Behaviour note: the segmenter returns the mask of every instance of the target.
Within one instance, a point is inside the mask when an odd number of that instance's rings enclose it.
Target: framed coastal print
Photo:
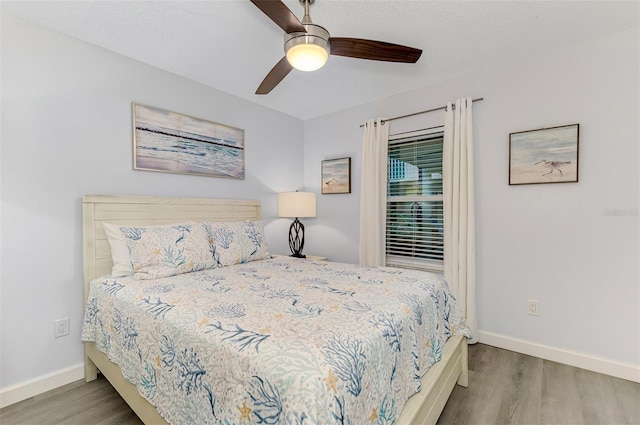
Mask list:
[[[346,158],[341,158],[326,160],[322,160],[322,194],[338,194],[351,193],[351,157],[344,157]]]
[[[241,179],[245,179],[244,130],[202,119],[149,106],[133,103],[133,119],[134,169],[152,171]]]
[[[552,183],[563,183],[578,182],[579,124],[568,125],[548,128],[511,133],[509,137],[509,185]]]

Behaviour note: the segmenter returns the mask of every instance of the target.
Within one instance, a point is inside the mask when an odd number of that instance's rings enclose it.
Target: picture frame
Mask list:
[[[573,183],[578,182],[579,148],[579,123],[567,125],[510,133],[509,138],[509,185],[541,184],[550,183]]]
[[[340,194],[351,193],[351,157],[343,157],[345,158],[340,158],[325,160],[322,161],[322,177],[321,175],[322,194]]]
[[[237,179],[245,179],[245,171],[244,130],[199,118],[150,106],[134,103],[132,104],[133,120],[133,169],[140,170],[217,177]]]

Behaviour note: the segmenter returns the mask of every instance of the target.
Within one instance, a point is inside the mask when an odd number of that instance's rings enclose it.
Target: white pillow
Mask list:
[[[108,242],[110,246],[113,265],[112,272],[112,277],[119,277],[130,276],[134,274],[134,270],[132,264],[129,249],[126,241],[118,225],[106,223],[103,223],[104,230],[106,234]]]

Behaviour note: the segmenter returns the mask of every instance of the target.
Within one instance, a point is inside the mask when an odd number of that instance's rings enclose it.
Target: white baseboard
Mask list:
[[[2,408],[59,387],[84,378],[84,364],[80,364],[75,366],[48,374],[42,376],[28,381],[0,389],[0,408]]]
[[[561,349],[489,332],[479,331],[479,342],[485,344],[528,355],[588,370],[599,373],[640,383],[640,365],[620,362],[609,359],[602,358],[583,353]]]

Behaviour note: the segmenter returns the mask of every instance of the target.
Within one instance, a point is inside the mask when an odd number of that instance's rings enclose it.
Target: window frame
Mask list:
[[[443,272],[444,268],[444,251],[443,254],[443,260],[425,259],[419,259],[398,255],[388,254],[388,246],[385,250],[385,264],[388,266],[431,271],[438,272]],[[419,130],[391,135],[388,138],[388,146],[390,147],[394,144],[404,143],[409,142],[413,139],[417,140],[425,138],[430,139],[440,139],[442,144],[444,137],[444,126],[439,126],[426,129]],[[390,201],[397,202],[438,202],[444,209],[443,194],[410,196],[389,196],[388,188],[390,176],[388,175],[385,190],[385,201],[387,204],[387,212],[385,215],[385,223],[387,223],[389,218],[389,210],[388,206]],[[385,246],[388,240],[388,235],[385,235]],[[389,154],[387,154],[387,163],[389,167]],[[444,210],[442,219],[444,220]]]

